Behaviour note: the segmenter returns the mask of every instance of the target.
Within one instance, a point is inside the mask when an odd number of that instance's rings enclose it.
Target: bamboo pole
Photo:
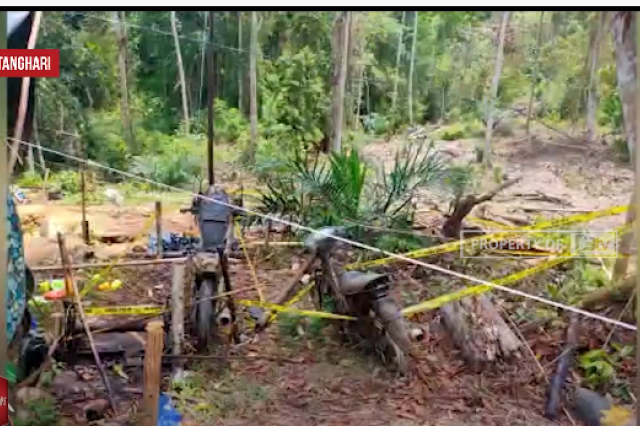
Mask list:
[[[182,342],[184,337],[184,283],[186,268],[185,263],[180,263],[173,266],[171,305],[172,313],[171,323],[172,333],[172,353],[175,357],[181,355]],[[183,366],[183,360],[175,359],[173,363],[173,376],[175,380],[182,376]]]
[[[62,234],[58,231],[57,235],[62,262],[65,267],[65,286],[67,290],[66,296],[73,296],[75,303],[75,307],[79,315],[85,330],[94,358],[98,370],[108,395],[108,400],[113,410],[117,415],[117,411],[110,382],[94,343],[94,339],[89,327],[75,279],[72,272],[71,263]]]
[[[86,215],[86,187],[85,170],[84,165],[85,164],[81,163],[80,168],[80,173],[81,195],[81,203],[82,221],[81,226],[84,243],[88,245],[90,244],[89,229],[88,223]]]
[[[187,97],[184,68],[180,47],[177,25],[176,11],[170,11],[170,19],[176,54],[178,71],[181,90],[182,105],[184,120],[184,127],[186,135],[190,133],[190,127],[189,123],[190,119]]]
[[[162,260],[163,256],[163,250],[162,227],[162,205],[160,201],[156,201],[155,204],[156,229],[157,243],[157,258]]]
[[[158,422],[159,399],[161,380],[161,367],[164,339],[163,323],[159,321],[155,321],[146,326],[147,336],[144,364],[144,384],[143,393],[144,415],[142,422],[142,426],[156,426]]]
[[[16,126],[14,129],[14,139],[11,147],[12,152],[8,166],[9,176],[13,173],[15,163],[18,158],[19,148],[22,139],[27,107],[28,107],[28,95],[31,81],[30,77],[24,77],[22,81],[19,108]],[[27,46],[27,49],[34,49],[37,40],[42,14],[41,10],[34,12],[34,18]]]

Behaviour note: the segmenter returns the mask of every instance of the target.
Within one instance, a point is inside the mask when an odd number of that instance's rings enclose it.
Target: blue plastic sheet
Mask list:
[[[167,395],[161,392],[159,400],[159,407],[158,426],[181,426],[182,417],[180,413],[176,410],[172,403],[171,398]]]
[[[193,253],[201,246],[201,240],[197,237],[189,237],[174,233],[163,233],[162,238],[163,252],[182,252]],[[155,234],[149,234],[148,239],[147,253],[154,256],[157,252],[158,242]]]

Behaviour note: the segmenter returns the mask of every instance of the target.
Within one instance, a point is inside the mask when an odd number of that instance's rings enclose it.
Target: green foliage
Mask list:
[[[364,162],[357,152],[353,150],[347,153],[332,153],[325,162],[318,156],[311,162],[298,153],[286,163],[285,172],[276,175],[267,182],[268,190],[262,195],[261,208],[263,212],[291,215],[314,226],[343,224],[347,222],[366,223],[373,222],[390,227],[406,227],[411,221],[413,209],[413,199],[418,188],[430,185],[441,185],[441,179],[447,169],[432,145],[415,143],[408,144],[396,153],[395,160],[390,170],[386,170],[382,167],[371,167]]]
[[[60,418],[54,400],[46,398],[48,399],[44,399],[32,400],[25,404],[24,410],[26,414],[25,418],[12,418],[14,426],[55,426],[60,425]]]
[[[77,194],[80,190],[80,176],[78,171],[70,170],[65,170],[53,174],[49,177],[48,184],[51,187],[62,192],[63,194],[68,195]]]
[[[323,65],[321,58],[307,46],[298,51],[286,50],[275,60],[265,60],[260,63],[260,70],[259,87],[262,130],[262,137],[279,142],[280,149],[307,149],[311,143],[317,142],[323,137],[325,125],[326,111],[328,103],[326,80],[320,72]]]
[[[169,15],[166,11],[126,11],[128,87],[135,138],[128,142],[123,135],[118,72],[118,48],[110,12],[66,12],[48,14],[37,47],[62,49],[61,79],[40,79],[37,112],[39,135],[45,146],[97,160],[121,170],[143,170],[146,176],[163,176],[164,181],[183,182],[197,167],[184,154],[173,168],[167,159],[150,161],[183,133],[182,101]],[[418,20],[413,91],[414,121],[418,124],[436,121],[446,125],[436,132],[436,139],[449,140],[480,137],[485,130],[479,119],[484,118],[495,61],[496,26],[491,12],[407,12],[403,23],[400,12],[358,12],[354,13],[353,48],[345,97],[345,135],[349,134],[358,115],[368,135],[389,137],[408,123],[408,76],[414,18]],[[258,74],[259,138],[256,149],[256,163],[246,165],[261,178],[283,171],[294,152],[303,152],[329,137],[331,87],[334,77],[332,42],[336,12],[260,12]],[[496,106],[502,111],[527,103],[533,82],[535,115],[547,122],[577,120],[584,115],[589,66],[585,55],[594,27],[594,14],[579,12],[544,14],[542,45],[537,47],[539,12],[512,12]],[[248,66],[249,14],[215,14],[216,64],[215,134],[217,143],[235,143],[235,149],[243,150],[248,144]],[[192,133],[195,137],[206,135],[207,97],[206,62],[203,58],[206,12],[182,11],[177,15]],[[598,122],[617,134],[624,130],[611,39],[603,36],[597,78]],[[397,108],[391,112],[393,88],[397,85]],[[398,68],[396,61],[399,34],[402,48]],[[242,30],[243,47],[236,45]],[[190,169],[183,173],[177,171],[182,165]],[[532,82],[535,64],[538,78]]]
[[[162,140],[155,153],[133,158],[133,162],[132,171],[137,174],[153,181],[172,186],[181,186],[188,183],[192,183],[197,177],[202,175],[203,155],[198,150],[195,140],[175,137],[175,138]]]
[[[561,284],[547,283],[547,292],[553,299],[572,304],[577,303],[585,294],[603,287],[607,285],[610,281],[605,271],[601,268],[595,266],[583,261],[579,261]]]
[[[229,108],[224,100],[216,98],[214,104],[214,120],[215,140],[218,142],[235,142],[239,140],[247,130],[248,123],[246,119],[237,108]],[[203,135],[207,135],[207,110],[203,109],[198,111],[192,125],[192,131]]]
[[[28,171],[20,175],[20,176],[16,181],[17,185],[22,188],[42,188],[43,179],[41,175],[36,172],[30,172]]]
[[[450,141],[468,138],[475,138],[483,135],[484,127],[477,119],[472,121],[467,121],[460,123],[456,123],[442,128],[435,132],[434,139],[439,140]]]
[[[592,389],[605,392],[610,391],[618,396],[628,400],[630,395],[630,390],[627,384],[618,379],[616,373],[616,369],[621,363],[627,359],[631,359],[634,352],[634,347],[630,345],[620,345],[612,342],[613,350],[597,349],[591,350],[579,356],[578,363],[579,367],[583,370],[586,385]]]

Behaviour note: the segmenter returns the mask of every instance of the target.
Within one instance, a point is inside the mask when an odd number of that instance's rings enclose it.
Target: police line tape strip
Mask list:
[[[556,219],[544,222],[534,225],[492,234],[490,236],[484,235],[456,241],[439,245],[402,254],[402,256],[409,258],[418,258],[445,253],[452,252],[480,241],[499,241],[517,235],[522,231],[541,230],[564,225],[587,222],[594,220],[601,217],[616,215],[626,212],[629,206],[623,205],[584,214],[579,214]],[[357,269],[383,265],[400,260],[395,257],[388,257],[369,261],[349,264],[344,267],[347,270]]]
[[[284,304],[284,308],[285,306],[287,308],[292,306],[296,303],[314,287],[315,283],[311,282],[300,290],[300,291]],[[276,312],[272,313],[269,319],[269,322],[271,322],[276,318],[277,314]]]
[[[133,306],[122,306],[100,307],[83,307],[86,315],[91,316],[120,315],[137,315],[160,314],[164,313],[167,309],[165,307],[156,305],[135,305]]]
[[[271,303],[251,300],[236,300],[236,303],[246,306],[258,307],[278,312],[288,312],[307,317],[315,317],[340,320],[348,320],[352,321],[357,319],[354,317],[319,311],[305,310],[301,310],[289,307],[287,307]]]
[[[283,306],[267,302],[247,300],[237,300],[238,304],[263,308],[277,312],[288,312],[307,317],[315,317],[339,320],[357,320],[354,317],[318,311],[290,308],[314,287],[313,282],[303,288]],[[493,289],[488,285],[477,285],[431,299],[422,303],[405,308],[401,311],[403,315],[408,316],[429,310],[437,309],[448,303],[459,300],[465,297],[478,295]],[[89,316],[116,315],[137,315],[160,314],[164,313],[166,309],[162,306],[146,305],[136,306],[106,307],[84,307],[85,313]],[[533,267],[515,273],[495,281],[494,284],[501,285],[507,285],[579,257],[573,257],[559,257],[542,263]],[[620,236],[632,230],[633,225],[625,224],[613,230]]]
[[[496,228],[505,230],[518,229],[517,227],[505,225],[497,222],[485,219],[482,219],[477,217],[473,217],[469,216],[471,217],[464,218],[472,222],[489,227],[494,227]]]
[[[402,315],[409,316],[422,312],[439,308],[448,303],[459,300],[468,296],[474,296],[492,290],[492,287],[488,285],[476,285],[478,286],[467,287],[458,291],[446,294],[406,308],[402,310]],[[511,284],[527,277],[567,262],[578,257],[560,257],[545,262],[535,266],[515,273],[495,281],[494,284],[503,285]],[[633,225],[629,225],[625,224],[613,230],[621,235],[623,235],[632,230]]]

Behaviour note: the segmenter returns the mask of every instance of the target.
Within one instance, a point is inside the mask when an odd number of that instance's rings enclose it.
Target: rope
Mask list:
[[[161,183],[138,175],[98,163],[92,160],[88,160],[56,150],[50,148],[40,147],[44,150],[78,162],[106,170],[134,179],[143,181],[171,191],[180,192],[242,212],[286,225],[294,228],[321,235],[352,246],[378,253],[409,263],[475,283],[485,285],[508,293],[571,312],[593,319],[630,330],[637,330],[637,327],[631,324],[613,319],[572,306],[546,299],[542,297],[511,288],[478,278],[415,259],[409,258],[403,255],[393,253],[368,245],[334,235],[274,216],[261,213],[239,206],[206,197],[206,196]],[[28,146],[35,146],[35,144],[25,141],[17,141]]]

